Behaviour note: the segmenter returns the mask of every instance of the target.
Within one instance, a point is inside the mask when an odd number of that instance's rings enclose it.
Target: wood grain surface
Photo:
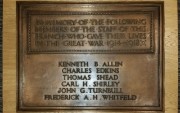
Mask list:
[[[155,2],[160,1],[164,1],[164,56],[164,107],[164,111],[143,111],[141,112],[137,111],[127,111],[124,113],[177,113],[178,111],[178,37],[177,8],[177,0],[154,0]],[[17,64],[16,59],[17,59],[16,54],[17,50],[16,49],[17,45],[16,44],[17,37],[16,20],[16,0],[4,0],[3,3],[3,113],[35,113],[33,112],[22,112],[16,110],[17,101],[17,90],[16,88],[17,82],[16,75],[17,77],[16,71],[17,67],[16,69]],[[39,113],[93,113],[123,113],[125,112],[111,111],[89,110],[73,110],[69,111],[65,110],[67,111],[41,112],[36,112]],[[153,1],[151,0],[123,0],[126,1],[140,1],[138,2],[147,1]],[[35,1],[48,1],[46,0],[32,0]],[[89,0],[85,0],[84,2],[90,2]],[[112,0],[115,1],[123,1],[121,0]],[[22,0],[25,1],[32,1],[30,0]],[[65,2],[69,2],[70,1],[64,0]],[[80,0],[76,1],[74,0],[74,2],[78,2]],[[100,0],[102,1],[109,1],[107,0]],[[59,0],[53,0],[56,1],[61,1]]]
[[[178,0],[178,110],[179,112],[177,113],[180,113],[180,0]]]
[[[3,4],[2,6],[2,0],[0,0],[0,54],[1,52],[0,57],[0,112],[2,112],[2,8]]]

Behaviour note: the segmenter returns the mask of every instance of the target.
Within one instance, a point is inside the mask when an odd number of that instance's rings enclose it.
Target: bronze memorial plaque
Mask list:
[[[48,2],[17,2],[18,34],[18,75],[18,110],[50,110],[73,109],[104,109],[132,110],[141,111],[145,110],[156,111],[163,110],[163,33],[163,3],[159,2],[151,3],[120,2],[112,3],[114,2],[80,3]]]

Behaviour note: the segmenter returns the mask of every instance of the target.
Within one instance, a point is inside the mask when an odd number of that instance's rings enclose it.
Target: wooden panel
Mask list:
[[[0,112],[2,112],[2,0],[0,0],[0,69],[1,67],[0,72]]]
[[[179,54],[180,48],[180,1],[178,0],[178,107],[179,113],[180,113],[180,52]]]
[[[178,67],[177,63],[178,61],[178,50],[177,23],[177,1],[175,0],[164,0],[165,14],[164,19],[165,17],[164,28],[164,47],[165,51],[164,58],[165,60],[164,65],[164,113],[175,113],[177,112],[177,104],[178,106],[177,99],[177,94],[178,89],[177,85],[178,79],[178,72],[177,74]],[[16,27],[16,0],[4,0],[3,17],[4,21],[3,22],[4,27],[3,32],[3,67],[3,100],[3,113],[16,113],[16,109],[17,105],[16,99],[17,95],[16,94],[17,92],[16,87],[17,83],[16,74],[16,64],[17,66],[16,59],[16,34],[17,36]],[[74,113],[80,113],[78,112],[89,113],[102,113],[103,111],[89,110],[73,110]],[[148,111],[141,112],[137,111],[134,111],[130,112],[131,111],[125,113],[156,113],[158,112]],[[109,113],[118,112],[116,111],[104,111],[104,112]],[[66,112],[70,113],[73,111],[61,111],[61,112]],[[150,1],[148,0],[139,0],[140,2],[145,1]],[[153,0],[156,1],[164,1],[162,0]],[[119,1],[123,1],[121,0],[116,0],[116,2]],[[159,111],[159,113],[163,113],[163,112]],[[26,1],[31,1],[29,0],[23,0]],[[24,113],[22,112],[17,112],[18,113]],[[31,112],[25,112],[28,113],[33,113]],[[43,112],[46,113],[50,113],[48,112]],[[43,0],[38,0],[41,1]],[[55,0],[58,1],[60,0]],[[108,0],[103,0],[106,1]]]

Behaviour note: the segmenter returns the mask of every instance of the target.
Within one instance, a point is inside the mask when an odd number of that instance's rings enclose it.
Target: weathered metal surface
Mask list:
[[[163,42],[162,35],[162,4],[128,3],[66,3],[38,3],[32,2],[28,3],[24,2],[18,2],[18,26],[19,30],[18,35],[18,92],[18,101],[19,109],[23,110],[58,109],[109,109],[132,110],[162,110],[163,101],[162,90],[162,63],[163,61],[162,56],[163,50],[162,46]]]

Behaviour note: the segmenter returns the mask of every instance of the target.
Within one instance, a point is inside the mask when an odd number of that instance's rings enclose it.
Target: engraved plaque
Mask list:
[[[50,110],[73,109],[108,109],[112,110],[116,109],[121,110],[137,110],[141,111],[146,110],[157,111],[162,110],[163,106],[163,78],[163,49],[162,26],[162,3],[86,3],[32,2],[17,2],[18,24],[18,106],[19,110]]]

